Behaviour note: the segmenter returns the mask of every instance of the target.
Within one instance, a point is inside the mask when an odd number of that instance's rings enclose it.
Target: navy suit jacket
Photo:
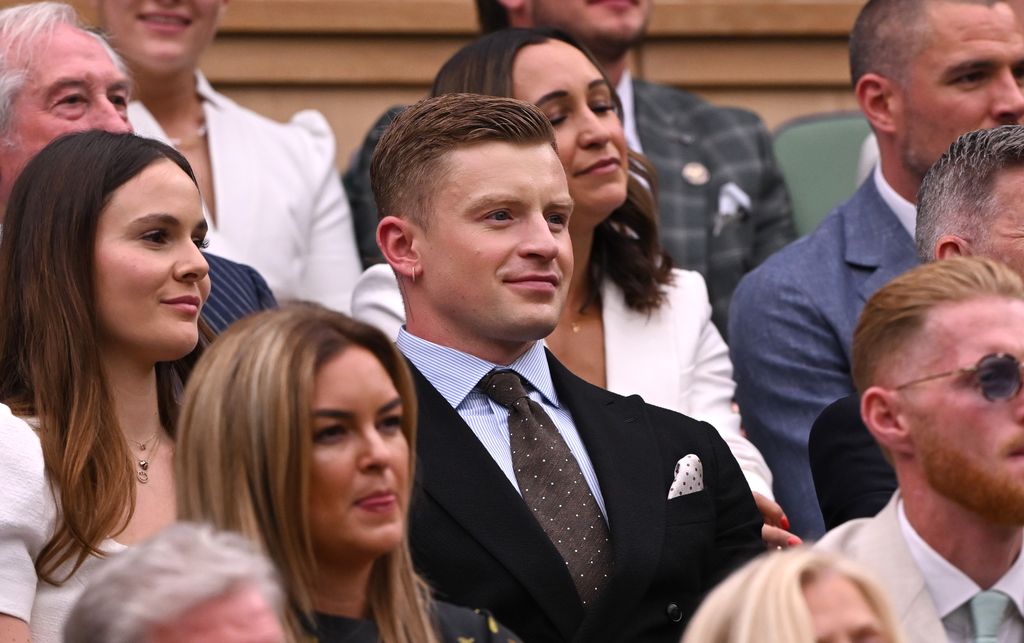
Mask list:
[[[730,350],[737,385],[736,396],[750,439],[761,451],[773,473],[776,498],[786,512],[795,531],[803,537],[819,537],[824,530],[808,460],[807,443],[812,424],[825,406],[855,391],[850,374],[852,334],[864,303],[878,288],[918,263],[913,240],[880,195],[870,177],[849,200],[830,213],[813,233],[787,246],[745,277],[734,294],[730,316]]]
[[[277,306],[276,300],[262,276],[250,266],[234,262],[209,253],[203,253],[208,263],[211,282],[211,292],[203,308],[202,317],[215,333],[220,333],[235,321],[251,313]]]
[[[562,558],[511,484],[460,416],[414,366],[410,365],[417,390],[419,410],[416,483],[410,518],[411,545],[415,564],[443,599],[465,606],[490,609],[496,618],[529,642],[614,641],[676,643],[705,593],[731,570],[764,550],[760,535],[762,521],[740,469],[719,434],[709,425],[645,403],[637,396],[623,397],[590,385],[568,371],[549,352],[548,359],[559,400],[568,407],[593,464],[605,501],[616,563],[601,596],[589,610],[584,610]],[[668,500],[676,462],[687,454],[696,454],[703,464],[704,490]]]
[[[893,468],[885,459],[880,448],[860,417],[860,395],[853,394],[828,405],[814,423],[809,437],[808,454],[816,490],[826,529],[830,530],[850,520],[875,516],[888,503],[898,486]]]

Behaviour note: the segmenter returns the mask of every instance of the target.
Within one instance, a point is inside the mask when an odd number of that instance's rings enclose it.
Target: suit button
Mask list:
[[[666,613],[669,619],[674,622],[680,622],[683,617],[682,611],[678,605],[674,602],[667,605]]]

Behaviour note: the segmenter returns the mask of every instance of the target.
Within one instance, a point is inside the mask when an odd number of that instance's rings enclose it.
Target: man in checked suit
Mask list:
[[[654,0],[635,0],[630,3],[604,3],[581,0],[476,0],[482,32],[487,33],[506,27],[554,27],[569,33],[591,50],[611,78],[623,105],[623,125],[630,148],[644,154],[657,170],[661,244],[679,267],[698,271],[705,277],[712,306],[712,320],[724,337],[727,332],[727,315],[731,296],[741,277],[795,237],[789,197],[773,156],[770,137],[758,116],[746,110],[715,106],[687,91],[631,78],[628,67],[628,51],[643,39]],[[395,113],[392,109],[374,126],[345,176],[346,193],[350,196],[361,246],[374,253],[372,230],[377,218],[368,183],[368,167],[374,143]]]
[[[64,134],[91,129],[121,132],[131,132],[126,112],[131,87],[124,63],[100,35],[85,30],[71,6],[60,3],[41,2],[17,6],[0,11],[0,107],[0,199],[0,223],[12,185],[26,163],[52,140]],[[208,263],[212,289],[201,316],[215,333],[221,331],[238,318],[255,311],[276,306],[276,302],[264,279],[253,268],[204,252]]]
[[[574,264],[568,230],[572,204],[548,119],[534,106],[510,99],[453,93],[419,102],[398,116],[382,137],[372,161],[373,190],[383,213],[377,239],[402,288],[407,321],[396,342],[411,364],[418,395],[417,484],[410,525],[414,562],[444,600],[487,609],[527,641],[677,641],[703,594],[736,565],[762,551],[760,517],[734,458],[712,426],[594,387],[566,370],[539,341],[557,325]],[[526,455],[535,440],[550,447]],[[510,401],[501,395],[520,386]]]
[[[775,475],[775,495],[800,537],[817,537],[824,531],[808,461],[808,436],[815,419],[828,404],[854,391],[850,370],[852,331],[865,300],[882,285],[918,263],[914,244],[916,195],[925,173],[953,141],[964,132],[1020,122],[1024,116],[1024,35],[1009,5],[997,0],[869,0],[859,14],[850,37],[850,62],[855,96],[879,141],[880,163],[855,194],[826,217],[814,232],[788,246],[743,278],[734,295],[729,320],[729,343],[737,385],[736,396],[750,439],[761,451]]]
[[[1008,266],[986,258],[957,257],[920,266],[877,290],[864,307],[853,338],[853,376],[861,394],[860,411],[866,426],[893,466],[900,487],[877,516],[850,521],[826,534],[816,547],[845,554],[870,567],[887,588],[904,631],[913,643],[953,642],[1016,643],[1024,639],[1024,555],[1024,399],[1021,395],[1021,357],[1024,353],[1024,280]]]

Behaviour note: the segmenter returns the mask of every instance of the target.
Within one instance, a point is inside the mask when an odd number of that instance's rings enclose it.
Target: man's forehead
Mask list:
[[[29,71],[29,83],[37,85],[70,80],[96,80],[105,84],[128,83],[128,79],[115,63],[109,53],[96,36],[69,25],[59,25],[53,33],[41,36],[27,46],[22,47],[23,55],[22,65]]]
[[[952,0],[939,0],[925,4],[925,29],[921,32],[920,53],[938,54],[951,59],[968,57],[974,52],[1005,55],[1009,57],[1024,57],[1024,31],[1018,18],[1008,4],[1000,1],[990,5]]]

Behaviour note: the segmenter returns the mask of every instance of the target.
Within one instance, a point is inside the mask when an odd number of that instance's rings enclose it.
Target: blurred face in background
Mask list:
[[[134,73],[150,76],[160,76],[193,71],[198,67],[200,57],[212,41],[227,6],[227,0],[96,0],[99,20],[115,47],[130,65]]]
[[[650,17],[653,0],[527,0],[531,26],[555,27],[572,35],[583,43],[602,63],[620,58],[642,38]]]

